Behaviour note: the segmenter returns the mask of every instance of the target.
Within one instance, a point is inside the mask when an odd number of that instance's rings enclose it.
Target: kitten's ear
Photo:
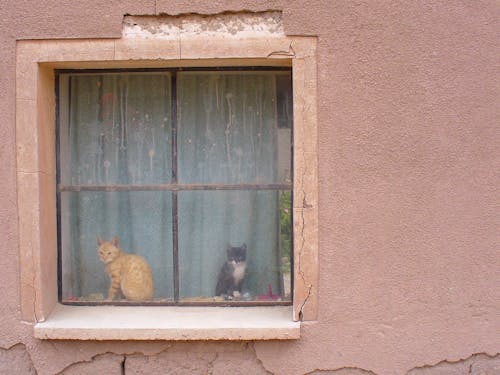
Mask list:
[[[247,250],[247,246],[246,243],[243,243],[242,247],[241,248],[246,251]]]
[[[97,236],[97,242],[98,246],[101,246],[103,242],[103,241],[100,236]]]
[[[111,242],[113,246],[118,247],[119,247],[119,238],[116,236],[114,236]]]

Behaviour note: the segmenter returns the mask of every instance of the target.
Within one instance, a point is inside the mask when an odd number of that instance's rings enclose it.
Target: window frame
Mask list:
[[[55,162],[55,110],[54,69],[111,68],[139,68],[185,66],[221,66],[242,65],[291,66],[293,79],[294,124],[293,185],[294,279],[293,304],[288,321],[316,320],[318,305],[318,177],[316,91],[317,82],[316,61],[316,37],[289,37],[283,36],[251,37],[232,40],[221,38],[192,38],[165,40],[127,38],[115,39],[51,40],[25,40],[17,42],[16,79],[16,137],[19,238],[20,294],[22,320],[35,323],[35,334],[42,339],[62,337],[61,329],[49,338],[41,331],[37,334],[37,326],[44,322],[49,323],[59,308],[57,290],[57,246]],[[110,331],[86,339],[134,339],[134,334],[112,336]],[[213,339],[260,339],[251,329],[247,335],[217,337]],[[80,331],[64,338],[85,339]],[[78,305],[73,312],[78,318],[83,312]],[[275,338],[297,338],[293,335],[277,336]],[[148,339],[146,335],[137,339]]]
[[[68,104],[69,97],[62,98],[61,88],[61,75],[80,75],[97,74],[158,73],[169,72],[171,82],[177,82],[179,73],[188,72],[210,72],[251,73],[255,72],[274,73],[282,72],[289,73],[291,81],[292,68],[285,66],[255,66],[178,67],[160,68],[124,68],[102,69],[54,69],[56,112],[56,173],[57,187],[56,196],[57,214],[58,272],[58,302],[65,305],[94,306],[110,305],[117,306],[287,306],[292,305],[292,298],[278,301],[253,300],[249,301],[237,300],[215,301],[183,301],[180,295],[180,262],[178,231],[178,202],[177,193],[183,191],[273,191],[277,192],[288,191],[293,194],[293,178],[291,183],[179,183],[177,176],[179,172],[178,165],[178,144],[177,139],[178,119],[173,117],[177,114],[178,101],[177,93],[171,98],[172,126],[171,135],[172,143],[172,157],[174,161],[171,167],[172,179],[169,183],[152,183],[143,185],[123,184],[85,185],[62,184],[61,165],[61,144],[60,133],[62,124],[61,113],[67,110],[60,108],[62,102]],[[61,216],[61,193],[66,192],[109,192],[132,191],[138,192],[153,191],[172,192],[173,266],[173,287],[174,291],[173,300],[168,302],[152,301],[133,302],[129,301],[76,301],[64,300],[62,295],[63,283],[62,279],[63,269],[62,260],[63,256]],[[290,153],[293,153],[293,122],[291,128]],[[177,84],[173,83],[172,91],[177,90]],[[293,272],[290,286],[293,291]],[[290,259],[293,267],[293,251]]]

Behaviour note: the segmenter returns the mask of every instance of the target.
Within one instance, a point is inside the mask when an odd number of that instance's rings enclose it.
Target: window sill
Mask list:
[[[69,306],[58,304],[54,309],[46,321],[34,324],[34,336],[39,339],[107,340],[265,340],[298,339],[300,335],[300,322],[292,321],[292,306],[256,307],[169,307],[158,306],[152,307],[126,306]]]

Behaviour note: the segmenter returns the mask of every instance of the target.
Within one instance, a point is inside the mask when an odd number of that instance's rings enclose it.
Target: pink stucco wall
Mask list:
[[[1,1],[0,5],[0,276],[0,373],[54,374],[64,369],[67,374],[100,373],[115,374],[163,373],[274,374],[336,373],[343,374],[464,373],[470,369],[476,372],[500,373],[500,285],[499,224],[500,8],[498,1],[290,1],[231,0],[212,2],[198,0],[60,1]],[[320,265],[319,320],[302,325],[302,339],[290,342],[208,343],[130,342],[53,342],[34,340],[31,325],[20,323],[15,157],[15,57],[16,39],[120,37],[123,15],[200,13],[211,14],[226,11],[282,10],[287,35],[318,35],[318,83],[320,206]]]

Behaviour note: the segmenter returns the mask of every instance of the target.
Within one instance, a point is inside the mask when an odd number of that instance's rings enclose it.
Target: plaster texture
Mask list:
[[[0,349],[0,374],[18,374],[35,375],[36,371],[31,361],[28,353],[25,348],[23,344],[18,344],[8,349]]]
[[[271,1],[229,0],[216,2],[175,0],[102,2],[98,1],[37,1],[2,1],[0,5],[0,162],[0,283],[0,370],[7,374],[11,368],[22,373],[54,374],[78,366],[78,373],[94,373],[96,360],[112,373],[148,373],[171,354],[174,363],[196,366],[191,373],[235,373],[231,364],[243,357],[247,373],[302,374],[310,373],[357,374],[415,374],[466,373],[472,368],[478,373],[497,374],[500,347],[499,248],[499,147],[500,91],[499,53],[500,7],[496,1],[385,2],[381,1]],[[301,324],[301,339],[291,342],[210,343],[41,341],[33,338],[33,325],[22,322],[19,291],[15,123],[15,62],[16,40],[62,38],[120,38],[124,14],[140,15],[282,10],[286,35],[318,35],[319,238],[320,242],[319,300],[317,321]]]

